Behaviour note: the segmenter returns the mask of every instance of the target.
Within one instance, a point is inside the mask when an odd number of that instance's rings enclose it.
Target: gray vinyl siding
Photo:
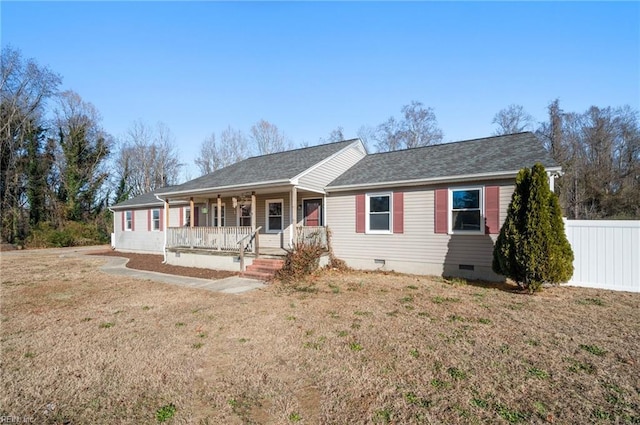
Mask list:
[[[497,235],[458,235],[438,234],[434,232],[435,194],[434,190],[445,186],[429,186],[431,187],[398,188],[394,191],[404,191],[404,228],[402,234],[368,234],[355,232],[355,195],[366,191],[330,194],[327,198],[327,223],[332,233],[332,246],[336,256],[362,268],[380,268],[373,260],[385,260],[385,264],[395,264],[399,266],[390,268],[401,272],[439,274],[445,273],[455,275],[461,263],[490,271],[493,245]],[[487,185],[500,185],[500,224],[504,221],[513,188],[512,182],[508,181],[486,183]],[[481,185],[485,184],[481,182],[473,185]]]
[[[260,233],[260,247],[271,247],[280,248],[289,246],[291,213],[290,208],[291,204],[290,199],[290,193],[286,192],[282,193],[262,194],[256,195],[257,208],[256,209],[256,226],[262,226]],[[283,229],[281,232],[267,233],[267,219],[266,200],[283,200]]]
[[[162,253],[164,244],[164,231],[154,230],[149,230],[148,221],[148,211],[156,209],[163,210],[162,206],[157,207],[132,210],[134,215],[134,230],[123,230],[123,218],[127,210],[122,210],[114,212],[114,224],[115,246],[116,250],[146,253]],[[171,207],[169,214],[169,222],[170,226],[178,226],[180,207]],[[165,225],[164,216],[162,225],[163,229]]]
[[[327,185],[363,158],[366,154],[361,145],[359,144],[351,146],[326,162],[307,173],[298,179],[298,185],[305,188],[315,190],[322,192]]]

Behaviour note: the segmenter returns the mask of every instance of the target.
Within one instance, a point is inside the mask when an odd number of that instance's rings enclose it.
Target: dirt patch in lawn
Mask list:
[[[190,267],[176,266],[175,265],[163,264],[163,255],[148,254],[126,253],[109,250],[105,251],[93,252],[89,254],[92,255],[122,257],[129,259],[125,267],[133,269],[157,272],[175,275],[207,279],[221,279],[239,274],[235,272]]]
[[[638,423],[640,419],[640,321],[640,294],[567,287],[552,288],[533,296],[437,278],[394,274],[328,271],[303,284],[287,287],[277,283],[242,295],[230,295],[105,274],[98,269],[105,259],[39,251],[1,254],[0,357],[0,417],[16,417],[29,423],[126,424],[155,423],[161,418],[172,424],[229,424],[462,423],[466,424],[553,423]]]

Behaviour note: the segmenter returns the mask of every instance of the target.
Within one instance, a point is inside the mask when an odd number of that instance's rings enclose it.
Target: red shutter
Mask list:
[[[403,192],[393,192],[393,233],[403,233],[404,221],[404,211]]]
[[[435,200],[434,233],[448,233],[448,189],[436,189],[435,192]]]
[[[159,211],[159,219],[160,217],[159,224],[159,230],[162,231],[163,231],[164,223],[164,219],[163,215],[164,211],[165,210],[161,209]]]
[[[359,194],[355,196],[356,207],[355,205],[356,213],[356,233],[365,233],[365,194]]]
[[[199,226],[199,207],[194,207],[194,221],[193,225],[194,227]]]
[[[150,231],[152,230],[151,223],[151,215],[152,211],[151,210],[147,210],[147,230]]]
[[[133,209],[131,212],[131,231],[135,231],[135,212]]]
[[[485,234],[497,234],[500,232],[499,219],[499,186],[487,186],[485,189],[485,205],[486,225]]]
[[[126,215],[125,211],[122,211],[121,214],[121,223],[122,231],[125,231],[125,227]]]
[[[183,207],[180,207],[179,215],[179,226],[182,227],[184,226],[184,211]]]

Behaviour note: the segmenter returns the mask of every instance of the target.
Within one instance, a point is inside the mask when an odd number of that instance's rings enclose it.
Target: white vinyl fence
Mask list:
[[[572,279],[567,283],[578,286],[634,292],[640,292],[640,221],[636,220],[565,220],[565,230],[574,253],[574,273]]]

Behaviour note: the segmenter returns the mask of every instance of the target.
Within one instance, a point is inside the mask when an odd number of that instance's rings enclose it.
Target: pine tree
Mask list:
[[[573,254],[565,233],[557,196],[550,191],[548,179],[545,169],[541,164],[535,164],[531,170],[525,168],[520,171],[516,179],[516,187],[504,222],[494,248],[492,269],[497,273],[512,279],[520,286],[534,292],[538,290],[543,283],[558,283],[568,280],[573,272]]]

